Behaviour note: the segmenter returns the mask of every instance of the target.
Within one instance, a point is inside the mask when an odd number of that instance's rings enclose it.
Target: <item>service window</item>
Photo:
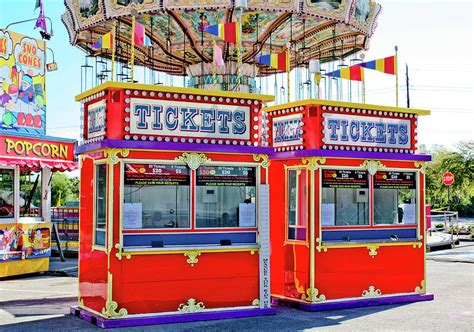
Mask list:
[[[20,217],[41,217],[41,207],[42,199],[41,195],[42,179],[42,174],[41,170],[37,171],[21,171],[20,176],[20,196],[19,200],[20,210]]]
[[[201,228],[242,227],[256,227],[256,167],[230,166],[201,166],[197,169],[196,178],[196,227]]]
[[[323,226],[354,226],[369,225],[369,190],[368,172],[361,170],[348,170],[324,169],[322,172],[322,196],[321,217]]]
[[[411,172],[379,171],[374,175],[374,220],[375,224],[417,224],[416,213],[417,209],[416,198],[416,172]]]
[[[188,167],[184,165],[177,165],[146,163],[126,163],[124,173],[124,196],[122,221],[124,229],[165,229],[186,228],[190,228],[190,172]]]
[[[298,169],[291,169],[287,171],[287,220],[287,240],[295,240],[306,241],[307,215],[307,174],[306,170]]]
[[[100,164],[95,166],[95,202],[94,241],[95,245],[105,246],[106,240],[106,226],[107,204],[107,164]]]
[[[13,169],[0,169],[0,219],[6,219],[13,218],[14,216],[14,171]]]

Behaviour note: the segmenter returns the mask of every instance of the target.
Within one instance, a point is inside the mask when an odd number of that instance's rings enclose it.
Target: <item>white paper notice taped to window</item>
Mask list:
[[[142,203],[123,203],[123,229],[141,229],[142,227]]]
[[[334,226],[335,224],[335,205],[333,204],[323,203],[321,207],[321,221],[323,226]]]
[[[239,227],[255,227],[256,223],[255,222],[256,211],[255,210],[255,204],[253,203],[240,203],[239,206]]]

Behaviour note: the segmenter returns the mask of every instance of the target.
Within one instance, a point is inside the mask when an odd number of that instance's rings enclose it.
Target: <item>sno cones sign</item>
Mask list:
[[[16,133],[36,134],[45,135],[46,108],[45,75],[45,45],[44,41],[33,38],[6,30],[0,30],[0,133],[5,133],[9,132]]]

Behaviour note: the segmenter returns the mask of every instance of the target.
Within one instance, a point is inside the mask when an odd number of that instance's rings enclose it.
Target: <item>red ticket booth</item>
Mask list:
[[[270,301],[268,155],[272,149],[262,146],[262,103],[273,100],[273,96],[112,82],[107,82],[78,96],[77,100],[81,102],[84,122],[83,141],[79,148],[81,171],[79,284],[79,303],[71,312],[102,327],[129,326],[274,314]]]
[[[434,296],[426,293],[425,248],[425,167],[431,156],[416,153],[418,117],[428,115],[429,111],[362,104],[317,100],[307,100],[263,109],[269,120],[265,138],[275,152],[271,156],[269,179],[271,190],[271,291],[274,304],[287,304],[312,311],[372,305],[431,300]]]

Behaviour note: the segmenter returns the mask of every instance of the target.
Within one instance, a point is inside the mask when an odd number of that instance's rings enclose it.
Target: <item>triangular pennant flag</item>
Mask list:
[[[113,36],[111,32],[110,32],[101,36],[92,46],[93,48],[98,49],[112,49],[113,47]]]
[[[146,32],[145,27],[141,24],[137,22],[135,22],[134,39],[134,44],[138,46],[151,46],[151,39],[146,35],[145,30]]]
[[[216,36],[220,37],[224,41],[236,44],[240,41],[240,35],[238,31],[239,27],[236,22],[228,22],[230,23],[212,25],[203,27],[202,28],[203,31]]]
[[[287,71],[288,69],[288,65],[289,61],[288,57],[289,53],[285,51],[286,52],[282,52],[275,54],[271,54],[259,56],[255,58],[258,63],[272,67],[281,71]]]
[[[396,56],[392,56],[388,57],[361,63],[357,65],[355,65],[361,67],[378,71],[383,73],[395,75],[396,73],[396,67],[397,69],[396,63],[397,59]]]
[[[213,63],[214,63],[216,67],[220,67],[224,65],[222,49],[218,46],[215,44],[214,43],[213,50]]]

